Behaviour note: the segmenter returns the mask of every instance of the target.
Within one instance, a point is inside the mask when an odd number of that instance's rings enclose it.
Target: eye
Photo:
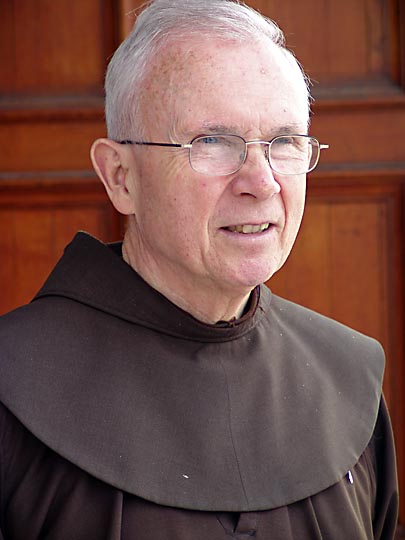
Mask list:
[[[222,137],[214,136],[206,136],[199,138],[198,141],[203,144],[212,145],[218,144],[222,142]]]
[[[279,136],[281,137],[277,137],[273,142],[273,144],[278,145],[285,145],[296,144],[295,138],[291,136]]]

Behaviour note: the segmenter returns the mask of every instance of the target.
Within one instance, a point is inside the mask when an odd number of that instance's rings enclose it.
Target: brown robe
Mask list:
[[[218,539],[254,537],[258,539],[392,539],[396,521],[397,503],[395,460],[388,414],[381,398],[383,351],[377,342],[311,311],[276,297],[265,287],[255,289],[248,312],[238,322],[209,325],[197,321],[147,285],[120,257],[120,245],[108,247],[81,232],[74,240],[33,302],[3,317],[0,326],[0,398],[5,407],[1,409],[0,483],[1,530],[5,539],[87,539]]]

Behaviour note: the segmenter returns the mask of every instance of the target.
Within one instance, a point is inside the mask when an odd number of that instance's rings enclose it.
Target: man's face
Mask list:
[[[135,213],[133,227],[137,257],[136,268],[145,277],[153,275],[152,282],[163,281],[167,287],[184,295],[191,294],[195,287],[218,294],[244,294],[256,285],[265,281],[283,264],[293,245],[303,215],[305,194],[305,175],[282,176],[272,172],[264,156],[264,146],[251,145],[244,165],[239,171],[228,176],[207,176],[197,173],[190,167],[187,149],[139,146],[132,149],[134,159],[131,194],[134,200]],[[141,97],[148,141],[189,143],[194,136],[216,133],[232,133],[248,139],[268,140],[277,135],[287,133],[306,133],[308,117],[306,89],[298,68],[270,43],[243,44],[227,43],[206,39],[196,43],[173,44],[164,50],[146,78]],[[268,225],[267,229],[257,233],[257,226]]]

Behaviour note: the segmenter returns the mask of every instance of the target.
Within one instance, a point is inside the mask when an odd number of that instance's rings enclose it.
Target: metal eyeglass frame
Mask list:
[[[256,139],[247,141],[241,136],[228,133],[223,133],[221,134],[216,133],[208,135],[199,135],[195,137],[188,143],[167,143],[144,141],[136,141],[128,139],[117,142],[123,145],[139,145],[163,147],[181,148],[189,150],[189,162],[191,167],[195,172],[209,176],[215,176],[208,173],[203,173],[195,169],[192,164],[191,155],[192,144],[197,140],[209,137],[217,137],[229,136],[236,137],[243,141],[245,145],[245,151],[239,167],[232,171],[224,174],[218,174],[218,176],[228,176],[237,172],[241,169],[246,161],[248,146],[252,144],[264,144],[268,146],[265,155],[271,169],[280,174],[291,176],[298,174],[307,174],[315,169],[319,161],[321,150],[330,148],[328,144],[321,144],[316,137],[304,134],[281,134],[274,137],[268,141]],[[269,154],[269,150],[272,144],[278,139],[286,138],[287,137],[304,137],[316,141],[318,149],[317,157],[312,167],[301,173],[286,173],[275,169],[271,164]]]

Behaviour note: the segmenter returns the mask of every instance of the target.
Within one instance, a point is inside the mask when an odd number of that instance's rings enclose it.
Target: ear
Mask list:
[[[131,191],[128,152],[128,148],[107,138],[102,138],[95,141],[92,145],[90,154],[94,169],[102,182],[111,201],[117,211],[125,215],[129,215],[134,213],[134,203]]]

